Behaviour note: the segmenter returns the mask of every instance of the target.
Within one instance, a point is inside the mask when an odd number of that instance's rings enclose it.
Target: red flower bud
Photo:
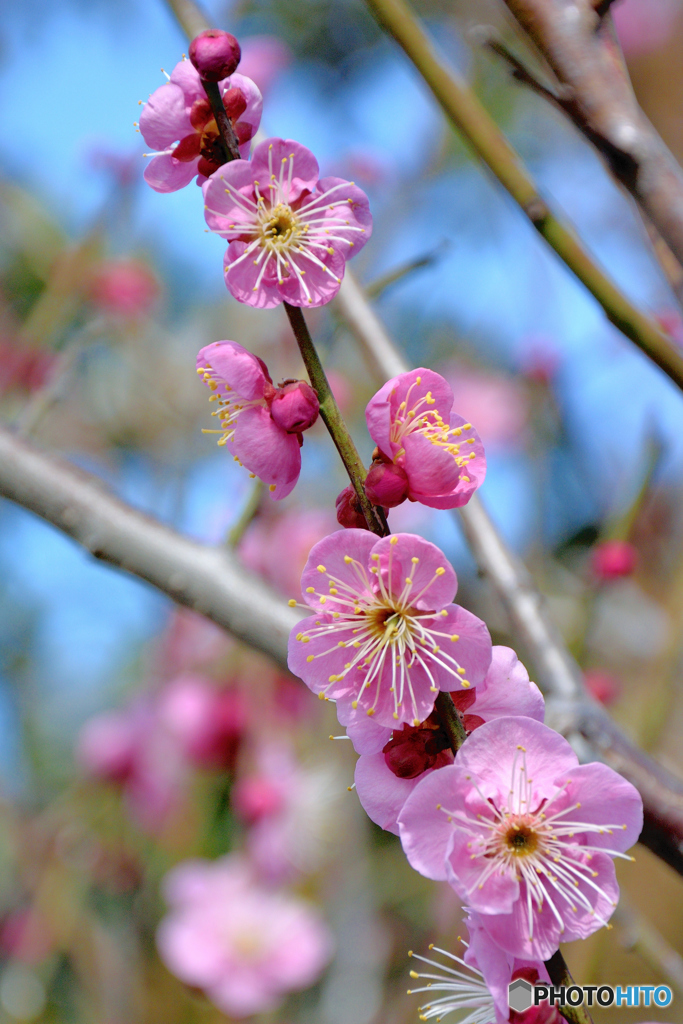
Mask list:
[[[276,389],[273,397],[270,401],[270,410],[273,420],[288,433],[300,433],[309,428],[317,421],[319,410],[319,401],[316,393],[310,385],[303,381],[291,381]]]
[[[402,778],[415,778],[427,770],[435,767],[440,754],[448,748],[448,741],[442,730],[431,728],[414,728],[406,725],[402,731],[394,733],[383,749],[386,764],[395,776]]]
[[[609,540],[596,545],[592,553],[591,564],[594,574],[602,581],[612,580],[633,574],[637,561],[637,551],[629,542],[617,540]]]
[[[352,485],[347,485],[338,496],[335,503],[337,519],[338,523],[345,528],[349,529],[353,528],[364,529],[369,529],[362,511],[355,491]]]
[[[192,40],[189,50],[189,58],[203,80],[216,83],[230,76],[236,69],[240,61],[241,53],[239,44],[235,37],[228,33],[217,29],[210,29],[201,33]]]
[[[389,508],[396,507],[405,501],[408,496],[409,484],[407,475],[401,467],[391,462],[373,461],[365,481],[365,490],[368,497],[373,504],[379,505]]]

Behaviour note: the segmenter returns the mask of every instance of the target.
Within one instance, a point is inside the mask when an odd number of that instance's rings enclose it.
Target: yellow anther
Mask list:
[[[390,539],[390,543],[392,546],[398,543],[398,537],[393,535]]]
[[[289,599],[288,602],[289,607],[296,607],[297,603],[295,599]]]
[[[269,490],[270,492],[274,492],[276,488],[276,484],[272,484],[270,485],[269,486]]]
[[[358,705],[358,701],[353,701],[352,703],[352,707],[354,710],[357,709]]]
[[[373,708],[371,708],[367,710],[366,714],[370,717],[371,717],[374,715],[375,711],[375,709]]]
[[[322,692],[319,692],[318,694],[318,698],[321,700],[327,699],[325,697],[325,694]]]
[[[459,635],[457,634],[452,634],[450,638],[452,642],[453,641],[454,642],[459,640]]]
[[[315,657],[314,655],[311,655],[307,656],[307,662],[310,663]]]
[[[352,563],[353,559],[352,560],[351,556],[345,555],[344,557],[344,561],[347,565]]]
[[[310,587],[306,588],[306,593],[315,593],[315,588],[313,587]]]
[[[436,569],[435,574],[435,575],[440,576],[444,574],[445,574],[446,570],[444,567],[440,567]]]
[[[412,585],[413,581],[412,578],[408,577],[405,578],[405,583],[408,585]]]
[[[326,568],[322,565],[318,565],[317,568],[318,571],[322,573],[324,573],[326,572]]]
[[[456,670],[459,675],[464,676],[465,674],[465,669],[461,667],[458,667],[457,670]]]

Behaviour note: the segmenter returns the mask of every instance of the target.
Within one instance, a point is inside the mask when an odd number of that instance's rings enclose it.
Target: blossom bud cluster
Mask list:
[[[336,701],[337,715],[359,755],[354,778],[359,799],[373,821],[399,836],[411,866],[427,877],[449,883],[467,908],[470,944],[462,964],[477,971],[498,1020],[508,1020],[507,984],[523,967],[545,979],[545,963],[564,941],[586,937],[608,921],[619,899],[613,859],[626,857],[642,828],[642,801],[636,789],[604,764],[581,765],[567,741],[543,723],[544,699],[511,649],[492,646],[485,623],[453,602],[457,587],[457,576],[440,550],[416,535],[398,534],[378,540],[363,530],[350,529],[328,536],[313,547],[302,576],[302,592],[313,613],[291,630],[288,665],[320,697]],[[436,710],[439,695],[448,694],[468,736],[456,752]],[[450,995],[421,1008],[426,1016],[477,1003],[461,1002],[472,980],[463,975]]]
[[[585,938],[608,921],[619,899],[614,864],[636,842],[642,826],[642,801],[636,789],[604,764],[581,765],[567,740],[544,724],[544,699],[512,649],[493,645],[485,622],[455,602],[458,578],[441,550],[421,537],[405,532],[379,538],[368,530],[359,499],[362,483],[358,478],[337,497],[337,520],[343,528],[313,545],[301,579],[302,597],[310,612],[291,632],[288,667],[321,699],[335,702],[338,717],[359,756],[354,777],[359,799],[373,822],[398,835],[410,864],[426,877],[448,883],[465,905],[469,938],[463,958],[440,951],[455,964],[437,989],[447,994],[421,1007],[423,1019],[467,1006],[476,1010],[466,1022],[510,1021],[506,990],[511,979],[549,980],[544,964],[566,940]],[[240,45],[227,33],[207,32],[192,42],[189,62],[182,61],[146,104],[139,127],[149,145],[161,147],[145,170],[146,181],[159,192],[174,191],[197,177],[203,192],[206,224],[228,242],[223,265],[226,286],[236,300],[257,308],[322,306],[339,292],[347,260],[359,252],[373,232],[367,196],[351,181],[322,176],[313,153],[292,139],[269,138],[250,148],[261,119],[262,99],[253,81],[237,73]],[[409,500],[437,510],[464,506],[484,480],[487,460],[476,428],[455,411],[453,391],[442,375],[424,367],[393,377],[371,399],[366,408],[367,429],[376,446],[363,488],[370,502],[387,511]],[[279,500],[291,493],[300,475],[303,435],[319,417],[319,397],[308,382],[290,379],[275,387],[264,362],[234,341],[217,341],[200,349],[196,368],[215,405],[218,441]],[[254,1011],[252,977],[233,946],[219,966],[201,953],[201,936],[222,928],[211,893],[216,885],[236,906],[251,901],[248,915],[268,919],[275,941],[264,953],[274,992],[282,990],[280,947],[294,944],[301,927],[303,947],[315,950],[290,988],[312,981],[328,954],[324,940],[312,941],[298,914],[253,895],[239,863],[226,861],[172,877],[167,898],[176,908],[160,939],[168,963],[186,982],[203,987],[233,1016]],[[265,775],[236,788],[235,813],[254,832],[280,809],[282,793]],[[613,542],[596,551],[592,568],[603,582],[634,570],[632,551]],[[240,146],[240,159],[229,160],[203,83],[214,82]],[[244,1003],[239,1005],[221,984],[231,971],[244,971]],[[460,723],[464,742],[457,744],[442,715],[444,704]],[[537,1009],[535,1024],[559,1024],[557,1009]]]

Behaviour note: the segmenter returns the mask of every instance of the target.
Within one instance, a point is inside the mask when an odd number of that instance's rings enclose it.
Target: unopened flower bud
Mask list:
[[[299,380],[288,382],[276,389],[270,405],[271,416],[275,423],[288,433],[300,433],[311,427],[317,421],[319,410],[319,402],[316,392],[308,383]]]
[[[633,545],[625,541],[617,540],[609,540],[596,545],[592,552],[591,563],[592,570],[599,580],[607,581],[633,574],[637,561],[637,552]]]
[[[413,728],[408,726],[399,732],[395,732],[383,749],[385,762],[394,775],[400,778],[410,779],[415,778],[435,766],[440,752],[448,747],[448,740],[441,731],[430,728]]]
[[[374,461],[368,473],[365,483],[365,490],[368,497],[373,504],[379,505],[390,508],[396,507],[405,501],[408,496],[409,484],[407,475],[401,467],[392,462]]]
[[[368,529],[367,523],[363,514],[356,492],[352,485],[348,485],[340,493],[335,501],[337,519],[338,523],[346,529],[356,528],[361,529]]]
[[[192,40],[189,50],[189,58],[203,80],[216,83],[230,76],[236,69],[240,61],[241,53],[239,44],[235,37],[225,31],[214,29],[210,29],[201,33]]]

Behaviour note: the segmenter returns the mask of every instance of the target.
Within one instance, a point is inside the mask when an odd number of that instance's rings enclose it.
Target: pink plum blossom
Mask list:
[[[508,1004],[508,989],[510,982],[521,977],[533,984],[538,981],[549,982],[547,970],[542,961],[523,961],[507,953],[493,943],[481,923],[481,916],[469,910],[466,922],[470,940],[459,939],[465,947],[464,956],[459,956],[433,946],[429,948],[447,958],[446,964],[410,952],[411,956],[442,973],[420,973],[411,969],[411,977],[428,981],[424,987],[411,990],[408,994],[429,993],[429,1002],[419,1007],[420,1018],[426,1020],[436,1016],[438,1022],[447,1014],[457,1010],[469,1010],[468,1014],[459,1017],[459,1024],[527,1024],[563,1024],[558,1009],[546,1001],[521,1013],[511,1010]]]
[[[320,696],[335,699],[340,718],[360,709],[381,725],[396,728],[402,721],[417,725],[429,716],[439,690],[451,691],[476,685],[483,680],[491,660],[491,642],[485,623],[452,602],[457,588],[456,574],[438,547],[412,534],[397,534],[379,540],[367,531],[351,529],[332,534],[313,547],[302,576],[302,593],[315,613],[292,629],[289,644],[289,668]]]
[[[312,153],[297,142],[272,137],[255,146],[251,161],[240,160],[231,162],[212,175],[204,189],[206,219],[209,227],[230,242],[225,257],[225,279],[228,290],[238,301],[260,308],[271,308],[285,301],[296,306],[319,306],[329,301],[339,289],[347,260],[362,248],[372,232],[372,220],[366,194],[352,183],[331,176],[320,180],[318,164]]]
[[[354,717],[347,726],[348,735],[363,751],[357,762],[355,773],[356,792],[369,818],[385,829],[399,835],[398,818],[405,801],[425,775],[454,762],[447,738],[434,714],[416,728],[404,725],[402,729],[393,731],[374,725],[374,735],[370,734],[365,722]],[[508,715],[524,715],[542,722],[544,715],[544,699],[536,684],[530,681],[525,668],[510,648],[494,645],[490,667],[482,683],[468,690],[455,692],[451,695],[462,717],[465,730],[470,733],[486,721]]]
[[[397,468],[406,480],[405,494],[401,493],[394,499],[397,483],[393,477],[386,482],[390,495],[385,494],[383,483],[372,491],[366,488],[372,502],[387,505],[398,504],[405,496],[434,508],[451,508],[463,506],[485,479],[486,464],[483,446],[473,426],[453,411],[453,393],[445,379],[432,370],[420,368],[400,375],[387,382],[368,403],[366,417],[369,432],[378,447],[379,457]]]
[[[226,445],[238,462],[269,486],[272,496],[277,500],[284,498],[294,489],[301,470],[301,434],[288,432],[272,418],[270,406],[276,393],[264,362],[234,341],[218,341],[202,348],[197,357],[197,370],[204,382],[213,391],[212,400],[217,400],[217,407],[213,414],[217,416],[221,425],[219,445]]]
[[[201,183],[224,163],[225,159],[215,119],[200,76],[189,60],[183,60],[176,65],[168,81],[153,93],[141,112],[139,126],[146,143],[157,151],[145,169],[144,176],[148,184],[158,192],[171,192],[187,186],[197,174]],[[261,123],[262,97],[255,83],[243,75],[236,73],[218,83],[223,102],[238,139],[241,157],[248,159],[252,139]]]
[[[304,901],[266,888],[255,881],[246,863],[233,854],[213,862],[197,860],[181,863],[166,876],[163,890],[171,911],[162,921],[157,933],[158,949],[167,967],[185,983],[202,989],[212,1002],[231,1017],[240,1018],[276,1009],[287,993],[306,988],[315,982],[330,959],[332,943],[328,929],[316,910]]]
[[[639,836],[643,821],[642,801],[636,789],[604,763],[580,765],[568,741],[544,725],[527,717],[497,718],[479,727],[460,749],[456,763],[424,777],[406,801],[399,817],[401,840],[411,865],[429,878],[448,881],[473,910],[477,911],[490,938],[506,952],[531,959],[548,959],[562,941],[585,938],[609,920],[619,896],[612,857],[623,857]]]

